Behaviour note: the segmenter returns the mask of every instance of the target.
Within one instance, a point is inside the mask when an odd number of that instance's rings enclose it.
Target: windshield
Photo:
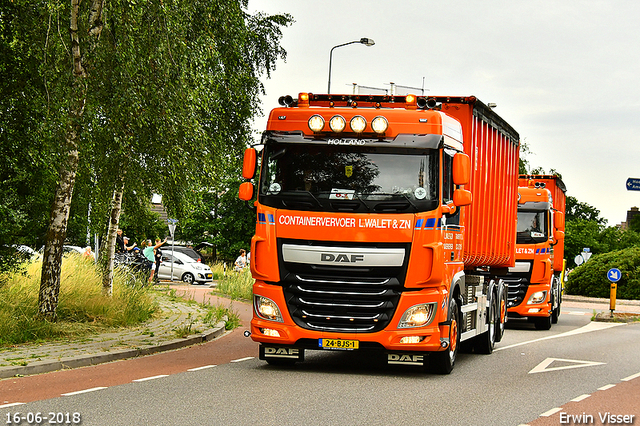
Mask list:
[[[546,219],[546,211],[518,211],[517,232],[517,244],[523,244],[538,243],[546,241],[548,238]]]
[[[394,149],[376,147],[292,144],[273,144],[267,147],[263,159],[262,176],[260,188],[261,202],[272,207],[322,211],[361,211],[365,212],[414,211],[432,210],[438,206],[438,150]]]

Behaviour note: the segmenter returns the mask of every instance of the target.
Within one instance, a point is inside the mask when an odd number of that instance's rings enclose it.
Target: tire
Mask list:
[[[503,288],[502,296],[498,302],[499,311],[498,312],[498,321],[499,325],[496,329],[496,339],[495,337],[496,342],[500,342],[504,334],[507,320],[507,296],[508,290],[506,284]]]
[[[449,345],[446,350],[439,352],[434,352],[430,354],[428,367],[430,372],[438,374],[450,374],[454,367],[460,343],[460,329],[459,327],[460,315],[457,302],[454,297],[451,297],[449,308],[449,318],[450,322],[449,333]]]
[[[552,324],[552,317],[551,315],[547,317],[535,317],[534,320],[534,324],[536,329],[539,330],[548,330],[551,328]]]
[[[488,330],[475,338],[475,352],[481,354],[492,354],[496,342],[497,330],[499,327],[499,317],[497,294],[494,292],[490,303],[488,307],[487,318],[489,322]]]
[[[185,273],[182,277],[182,281],[185,282],[189,284],[193,284],[195,279],[192,273]]]
[[[560,285],[558,281],[558,285],[554,288],[554,301],[557,300],[557,305],[556,307],[552,309],[552,313],[551,317],[552,321],[552,324],[557,324],[559,319],[561,308],[561,294]]]

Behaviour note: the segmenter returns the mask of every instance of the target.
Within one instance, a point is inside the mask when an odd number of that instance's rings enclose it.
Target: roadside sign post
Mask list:
[[[171,273],[170,271],[171,279],[172,284],[174,280],[173,273],[174,267],[173,269],[174,263],[174,243],[175,239],[174,236],[176,225],[179,221],[176,219],[167,219],[170,234],[172,238],[171,262]]]
[[[610,294],[610,309],[612,317],[615,309],[616,301],[617,283],[621,278],[621,271],[616,268],[611,268],[607,273],[607,277],[611,283]]]
[[[640,191],[640,179],[636,178],[628,178],[626,182],[626,186],[627,190]]]

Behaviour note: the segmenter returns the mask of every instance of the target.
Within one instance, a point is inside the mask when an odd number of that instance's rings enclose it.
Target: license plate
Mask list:
[[[319,347],[326,349],[331,349],[348,350],[359,349],[359,341],[355,340],[331,339],[319,339]]]

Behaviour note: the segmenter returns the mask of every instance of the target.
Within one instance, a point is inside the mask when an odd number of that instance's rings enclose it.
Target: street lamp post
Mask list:
[[[330,94],[331,78],[331,72],[332,58],[333,50],[339,47],[346,46],[346,45],[358,43],[363,44],[366,46],[373,46],[375,43],[373,39],[367,38],[362,38],[359,40],[350,42],[334,46],[331,50],[330,53],[329,70],[328,87],[327,94]]]

